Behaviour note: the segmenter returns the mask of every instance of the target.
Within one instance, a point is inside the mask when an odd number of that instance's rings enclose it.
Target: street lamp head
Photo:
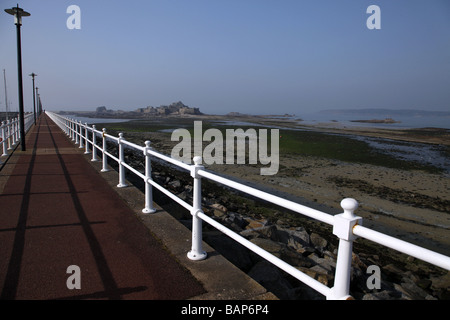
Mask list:
[[[34,73],[29,74],[30,77],[31,75],[34,79],[35,76],[39,76],[33,72]]]
[[[21,9],[17,3],[17,7],[14,7],[10,9],[5,9],[4,11],[9,14],[14,15],[15,20],[15,24],[21,26],[22,24],[22,16],[30,16],[31,14],[25,11],[22,8]]]

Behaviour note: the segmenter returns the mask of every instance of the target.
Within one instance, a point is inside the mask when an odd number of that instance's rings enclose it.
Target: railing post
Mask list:
[[[122,140],[124,140],[123,135],[123,133],[119,133],[119,137],[118,141],[119,147],[119,184],[116,186],[120,188],[127,187],[127,185],[125,181],[125,169],[123,165],[124,159],[124,150]]]
[[[73,120],[74,119],[70,119],[70,136],[73,142],[75,139],[75,124]]]
[[[2,121],[1,126],[2,124],[1,134],[3,145],[3,152],[2,156],[7,156],[7,144],[5,130],[6,125],[6,121]]]
[[[11,150],[12,148],[12,134],[13,130],[12,129],[12,125],[10,120],[7,120],[8,136],[8,150]]]
[[[189,251],[187,255],[189,259],[194,260],[202,260],[207,257],[207,253],[203,251],[202,244],[202,220],[198,216],[198,212],[202,212],[201,201],[201,178],[198,174],[198,170],[205,168],[201,164],[201,159],[200,155],[193,158],[194,164],[191,171],[191,175],[194,179],[193,186],[193,208],[191,213],[192,215],[192,244],[191,251]]]
[[[13,145],[16,145],[18,143],[19,139],[18,121],[18,118],[15,118],[14,121],[14,125],[13,123],[14,128],[13,133],[14,131],[14,140]]]
[[[14,133],[13,129],[13,125],[12,120],[8,120],[7,122],[8,134],[8,150],[12,149],[14,142],[13,133]]]
[[[102,130],[102,167],[101,172],[105,172],[109,171],[108,167],[107,166],[107,162],[106,145],[106,130],[104,127]]]
[[[12,144],[13,147],[15,144],[15,139],[14,134],[15,136],[14,125],[14,119],[11,119],[10,122],[9,131],[10,129],[9,134],[11,138]]]
[[[145,157],[145,208],[141,211],[144,213],[152,213],[156,212],[156,210],[153,206],[153,200],[152,185],[148,181],[152,179],[151,174],[151,161],[149,153],[148,155],[148,150],[150,150],[150,141],[145,141],[144,155]]]
[[[83,125],[80,120],[79,123],[79,135],[80,133],[79,140],[79,148],[83,148],[84,147],[83,140]]]
[[[85,150],[84,154],[88,154],[90,153],[89,151],[88,134],[88,125],[86,121],[85,126]]]
[[[71,122],[71,121],[68,117],[66,120],[67,132],[67,136],[68,134],[69,138],[72,138],[72,134],[71,127],[72,129]]]
[[[75,144],[78,144],[79,142],[78,122],[74,120],[74,130],[75,140]]]
[[[354,215],[354,211],[358,208],[358,203],[355,199],[349,198],[341,200],[341,206],[344,210],[344,213],[340,214],[334,216],[333,233],[334,234],[339,237],[339,243],[336,266],[334,286],[331,290],[331,294],[326,299],[349,299],[353,298],[349,295],[350,285],[351,268],[352,256],[352,251],[353,241],[357,238],[353,233],[353,227],[357,224],[362,226],[362,218]]]
[[[98,161],[97,155],[96,138],[96,126],[94,125],[92,125],[92,157],[91,161]]]

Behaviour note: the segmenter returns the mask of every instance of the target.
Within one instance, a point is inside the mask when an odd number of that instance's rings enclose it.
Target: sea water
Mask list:
[[[300,119],[298,124],[309,124],[330,123],[339,123],[340,125],[352,127],[359,126],[357,127],[392,128],[403,129],[426,128],[430,127],[439,128],[450,129],[450,116],[420,115],[392,115],[384,113],[367,115],[362,115],[355,112],[355,114],[338,114],[322,112],[315,112],[313,113],[296,114],[295,118]],[[399,123],[374,123],[352,122],[356,120],[371,120],[373,119],[382,120],[387,118],[391,118]]]
[[[450,175],[450,158],[446,154],[443,146],[435,144],[429,144],[425,143],[401,141],[384,138],[370,137],[364,136],[352,135],[351,137],[358,140],[366,142],[371,147],[376,149],[381,152],[402,160],[411,161],[427,165],[430,165],[444,170],[447,175]]]
[[[341,126],[353,127],[405,129],[434,128],[450,129],[450,117],[446,116],[425,115],[419,116],[396,115],[391,117],[389,114],[372,114],[369,116],[342,114],[329,114],[322,112],[311,113],[300,116],[299,124],[312,124],[335,123]],[[445,151],[445,147],[440,145],[414,142],[406,142],[384,138],[379,138],[356,135],[348,135],[351,137],[358,140],[366,142],[370,147],[374,148],[383,153],[388,154],[396,158],[434,166],[443,169],[448,174],[450,174],[450,159]],[[385,119],[390,117],[399,123],[376,123],[352,122],[356,120]]]

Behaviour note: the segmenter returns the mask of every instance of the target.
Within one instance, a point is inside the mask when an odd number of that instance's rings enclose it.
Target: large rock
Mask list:
[[[278,297],[285,300],[295,298],[290,294],[293,288],[291,284],[286,280],[282,273],[280,269],[269,262],[264,260],[259,262],[249,271],[248,275],[251,277],[270,291],[274,293]]]
[[[388,300],[392,299],[392,298],[387,290],[382,290],[384,291],[370,293],[366,293],[362,298],[362,300]]]
[[[430,295],[425,291],[419,287],[413,282],[411,281],[412,282],[407,282],[399,284],[394,284],[395,289],[398,291],[402,294],[402,299],[409,300],[436,300],[436,298],[435,298]]]
[[[313,266],[314,262],[310,259],[297,252],[283,243],[270,240],[271,239],[259,238],[254,238],[250,240],[250,241],[264,250],[270,253],[276,257],[293,266],[298,267],[309,267]]]
[[[210,231],[203,233],[203,240],[206,242],[237,267],[246,272],[251,269],[254,263],[250,255],[251,251],[237,242],[219,231]]]
[[[264,250],[270,253],[279,258],[281,258],[283,246],[281,245],[283,244],[263,238],[255,238],[250,240],[252,243],[258,246]]]
[[[215,203],[210,206],[212,210],[214,216],[219,217],[225,216],[228,211],[226,207],[221,204],[217,203]]]
[[[276,226],[272,225],[267,225],[257,228],[247,228],[247,229],[240,232],[240,233],[243,237],[250,238],[254,238],[261,237],[265,238],[270,239],[276,234],[277,230]]]
[[[311,245],[320,252],[324,252],[322,251],[327,247],[328,243],[328,241],[316,233],[311,233],[310,238]]]
[[[223,221],[230,225],[232,229],[239,231],[244,229],[248,224],[247,220],[241,215],[237,213],[228,211],[226,216]]]
[[[336,262],[330,259],[322,258],[318,257],[316,254],[312,254],[307,257],[312,260],[316,265],[310,269],[319,273],[327,274],[329,275],[333,275],[335,271],[336,266]]]
[[[294,229],[290,229],[280,228],[278,229],[276,235],[276,240],[280,242],[284,243],[295,250],[299,250],[303,251],[303,247],[310,246],[310,237],[308,233],[303,227],[298,227]]]
[[[435,277],[431,277],[431,289],[433,289],[435,293],[436,291],[436,296],[440,299],[450,300],[450,272],[448,272],[448,273],[441,276]]]

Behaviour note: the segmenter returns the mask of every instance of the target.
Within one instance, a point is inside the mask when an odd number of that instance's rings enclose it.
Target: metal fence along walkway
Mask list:
[[[186,299],[205,293],[203,286],[164,249],[161,244],[136,217],[133,212],[104,179],[86,160],[64,133],[46,114],[42,114],[36,126],[32,127],[27,136],[27,152],[16,151],[11,159],[15,164],[0,195],[0,299]],[[76,288],[77,276],[81,277],[81,289]]]
[[[168,196],[182,206],[192,214],[192,241],[190,251],[186,250],[187,256],[194,261],[205,259],[207,256],[202,247],[202,222],[206,222],[236,241],[322,294],[328,299],[345,299],[350,298],[350,276],[353,241],[359,236],[407,254],[445,269],[450,270],[450,258],[446,256],[373,230],[362,226],[362,218],[353,214],[358,206],[356,200],[348,198],[342,200],[343,214],[331,215],[276,196],[220,176],[205,169],[201,164],[201,158],[194,158],[194,165],[187,164],[164,155],[150,148],[150,142],[146,142],[145,146],[139,146],[125,140],[123,133],[117,137],[107,134],[105,130],[101,131],[73,119],[65,118],[53,113],[47,113],[72,140],[88,153],[92,153],[92,161],[101,160],[103,167],[102,171],[108,171],[107,165],[109,160],[116,161],[119,166],[119,175],[118,188],[126,186],[125,177],[125,169],[142,178],[145,184],[145,201],[142,205],[145,213],[153,213],[152,200],[152,188],[156,188]],[[333,233],[339,240],[339,244],[336,265],[334,286],[330,288],[261,248],[222,225],[215,220],[203,213],[201,203],[201,178],[210,180],[301,214],[333,226]],[[193,204],[186,202],[152,180],[151,173],[151,161],[152,157],[190,172],[193,182]],[[124,153],[125,147],[141,152],[145,159],[146,169],[143,173],[125,162]],[[107,141],[118,145],[118,154],[113,154],[107,150]],[[97,157],[101,152],[101,159]]]

